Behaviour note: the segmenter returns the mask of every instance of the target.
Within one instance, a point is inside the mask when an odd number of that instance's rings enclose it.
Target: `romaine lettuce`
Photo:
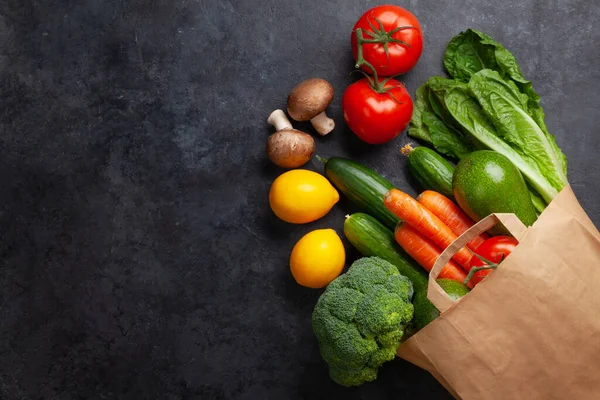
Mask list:
[[[540,103],[540,97],[534,90],[531,82],[525,79],[515,58],[508,50],[485,33],[472,29],[468,29],[453,38],[448,45],[444,55],[444,65],[449,74],[455,79],[467,81],[476,73],[483,69],[490,69],[496,71],[505,80],[514,82],[520,92],[527,97],[525,109],[545,134],[556,156],[560,160],[565,176],[567,172],[567,159],[556,143],[554,136],[549,133],[544,121],[545,115]]]
[[[444,64],[452,78],[432,77],[417,90],[413,117],[408,135],[432,145],[441,153],[458,159],[474,149],[488,148],[504,154],[521,170],[529,185],[533,202],[540,212],[567,183],[566,158],[557,145],[554,137],[548,131],[544,121],[544,113],[539,103],[540,99],[529,81],[525,80],[513,55],[501,45],[484,33],[470,29],[454,37],[446,49]]]

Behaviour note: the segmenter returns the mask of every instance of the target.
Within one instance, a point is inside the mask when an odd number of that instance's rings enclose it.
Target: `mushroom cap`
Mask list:
[[[330,104],[334,96],[334,90],[331,84],[325,80],[320,78],[311,78],[300,83],[291,91],[288,97],[287,109],[291,118],[297,121],[306,121],[310,120],[324,111]]]
[[[311,159],[315,152],[316,145],[312,136],[304,132],[294,129],[282,129],[269,136],[266,146],[267,154],[272,161],[277,165],[284,168],[296,168],[305,164]]]

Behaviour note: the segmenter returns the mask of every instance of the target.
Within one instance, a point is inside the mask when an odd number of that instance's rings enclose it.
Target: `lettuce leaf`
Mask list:
[[[444,98],[447,109],[463,128],[485,147],[504,154],[519,168],[530,185],[547,202],[551,201],[567,182],[560,161],[556,158],[546,137],[537,124],[523,109],[523,98],[514,83],[504,81],[496,71],[483,70],[473,75],[466,88],[457,87],[449,91]]]
[[[433,145],[436,150],[446,156],[458,159],[473,151],[473,147],[464,136],[459,127],[445,108],[443,104],[443,96],[446,90],[457,85],[465,85],[464,83],[449,79],[438,77],[432,77],[423,85],[417,90],[414,109],[410,127],[407,134],[412,137]]]
[[[444,56],[444,66],[451,77],[458,80],[468,81],[473,74],[483,69],[490,69],[497,70],[501,69],[496,60],[496,50],[501,52],[504,48],[487,35],[481,32],[468,28],[465,32],[461,32],[450,41],[446,49]],[[508,59],[504,55],[503,60]]]
[[[417,90],[415,95],[415,99],[413,103],[413,112],[408,131],[409,136],[423,141],[428,144],[434,144],[428,129],[423,120],[423,113],[425,109],[430,110],[430,107],[428,101],[428,87],[427,83],[420,86]]]
[[[459,159],[473,151],[473,149],[462,137],[462,133],[448,126],[435,114],[427,110],[423,114],[423,120],[429,131],[432,139],[433,144],[437,151],[444,155],[457,159]]]
[[[541,128],[527,112],[527,104],[524,100],[524,96],[513,82],[503,80],[496,71],[488,70],[482,70],[473,75],[468,85],[471,91],[495,126],[499,135],[524,159],[531,163],[535,163],[543,173],[546,179],[556,191],[560,191],[568,182],[563,168],[562,157],[557,154],[555,150],[556,142],[548,138]],[[535,183],[531,182],[533,186],[547,201],[551,201],[554,196],[550,197],[544,194]]]
[[[544,200],[535,189],[532,188],[530,183],[526,181],[530,194],[531,199],[535,209],[540,214],[543,212],[547,205],[547,204]]]
[[[444,66],[452,78],[432,77],[417,90],[413,116],[409,130],[409,136],[419,139],[434,147],[443,155],[459,159],[475,149],[490,149],[504,154],[519,168],[528,184],[534,206],[540,213],[545,207],[567,183],[567,162],[554,137],[548,131],[544,121],[544,115],[539,96],[533,89],[531,82],[525,79],[514,56],[500,44],[484,33],[469,29],[453,38],[447,47],[444,57]]]
[[[534,90],[531,82],[525,79],[515,58],[508,50],[485,33],[472,29],[468,29],[453,38],[448,45],[444,57],[444,65],[449,74],[455,79],[469,81],[474,74],[483,69],[490,69],[496,71],[504,80],[513,82],[521,93],[527,97],[525,110],[545,134],[553,152],[558,160],[559,159],[565,175],[567,174],[567,159],[558,146],[555,137],[549,133],[545,124],[545,114],[540,104],[540,97]]]

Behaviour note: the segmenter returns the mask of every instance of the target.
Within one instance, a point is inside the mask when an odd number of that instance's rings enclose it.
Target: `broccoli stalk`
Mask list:
[[[394,265],[378,257],[364,257],[354,262],[345,274],[340,276],[330,283],[319,299],[312,314],[313,330],[317,338],[322,357],[329,365],[330,377],[337,383],[344,386],[357,386],[376,379],[378,368],[384,363],[393,359],[399,346],[405,329],[413,317],[413,306],[411,302],[413,294],[413,287],[411,281],[399,273]]]

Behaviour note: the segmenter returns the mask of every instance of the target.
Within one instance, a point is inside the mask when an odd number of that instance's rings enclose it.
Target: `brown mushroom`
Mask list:
[[[312,78],[302,82],[291,91],[288,97],[287,109],[291,118],[297,121],[306,121],[310,120],[316,131],[322,136],[326,135],[334,129],[335,125],[334,119],[328,118],[325,111],[331,102],[334,96],[334,90],[331,84],[324,79],[316,78]]]
[[[302,166],[311,159],[315,151],[315,142],[312,136],[293,128],[290,122],[283,111],[278,109],[272,112],[268,118],[267,122],[275,127],[277,132],[269,136],[266,146],[268,157],[277,165],[284,168],[296,168]]]

